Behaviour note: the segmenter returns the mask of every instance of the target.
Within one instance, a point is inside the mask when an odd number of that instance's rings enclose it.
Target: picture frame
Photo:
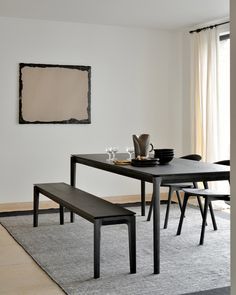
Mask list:
[[[45,64],[30,63],[19,63],[19,124],[91,124],[91,66],[71,65]]]

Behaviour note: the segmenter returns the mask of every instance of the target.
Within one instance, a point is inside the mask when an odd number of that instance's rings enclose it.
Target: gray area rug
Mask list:
[[[183,294],[230,286],[230,225],[229,216],[216,211],[218,230],[214,232],[209,218],[207,227],[204,246],[198,246],[199,241],[201,224],[201,217],[198,209],[188,207],[181,236],[176,236],[176,232],[179,218],[179,210],[176,205],[172,205],[171,209],[168,230],[161,229],[161,273],[153,276],[152,245],[152,222],[146,222],[145,218],[140,216],[140,208],[136,207],[130,209],[137,212],[137,274],[129,274],[127,225],[120,225],[106,226],[102,227],[101,250],[101,279],[93,279],[93,225],[77,216],[74,224],[67,223],[62,226],[58,224],[59,218],[58,214],[39,214],[39,228],[32,228],[32,216],[4,217],[0,219],[1,224],[5,227],[16,240],[67,294],[95,294],[111,295],[120,294],[147,294],[170,295]],[[164,221],[165,206],[161,204],[161,221]],[[69,220],[68,213],[65,220]]]

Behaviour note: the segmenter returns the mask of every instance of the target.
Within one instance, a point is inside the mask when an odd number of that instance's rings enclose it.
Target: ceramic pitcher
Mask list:
[[[150,152],[154,149],[153,148],[152,144],[150,144],[150,135],[148,134],[141,134],[140,136],[134,135],[133,136],[134,150],[135,154],[135,158],[139,157],[137,156],[144,157],[148,157],[149,153]],[[150,147],[151,145],[151,149],[150,151]]]

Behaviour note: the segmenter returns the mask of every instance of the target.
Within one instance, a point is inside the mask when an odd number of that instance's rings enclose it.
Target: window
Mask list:
[[[219,95],[219,126],[219,155],[220,159],[230,159],[230,37],[229,33],[224,33],[219,36],[219,50],[218,54],[219,72],[219,89],[218,87]]]

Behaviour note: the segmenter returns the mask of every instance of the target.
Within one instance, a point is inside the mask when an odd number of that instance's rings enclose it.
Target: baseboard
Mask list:
[[[16,203],[4,203],[0,204],[0,216],[6,216],[25,215],[32,214],[33,206],[33,202],[18,202]],[[114,196],[104,197],[104,198],[112,203],[119,204],[127,206],[140,206],[140,195],[123,195],[121,196]],[[40,201],[39,207],[40,213],[54,213],[58,212],[58,208],[59,208],[58,204],[53,201],[49,200],[50,201]],[[161,193],[161,202],[167,200],[167,193]],[[151,200],[151,194],[147,194],[146,196],[146,200],[147,204],[149,204]],[[174,197],[172,201],[175,201]]]
[[[131,195],[113,196],[105,197],[103,198],[113,203],[119,204],[123,204],[134,203],[140,202],[140,195],[136,194],[138,195]],[[167,200],[168,196],[167,193],[162,192],[160,196],[160,200]],[[153,194],[146,194],[146,201],[149,202],[151,201],[152,195]]]
[[[189,293],[181,294],[184,295],[230,295],[230,286],[228,287],[226,287],[214,289],[197,292]]]
[[[16,210],[14,211],[10,211],[0,212],[0,217],[5,217],[16,216],[31,215],[33,214],[33,210]],[[40,209],[39,212],[41,214],[55,213],[59,213],[59,208],[49,208],[47,209]],[[66,209],[65,211],[67,211]]]

